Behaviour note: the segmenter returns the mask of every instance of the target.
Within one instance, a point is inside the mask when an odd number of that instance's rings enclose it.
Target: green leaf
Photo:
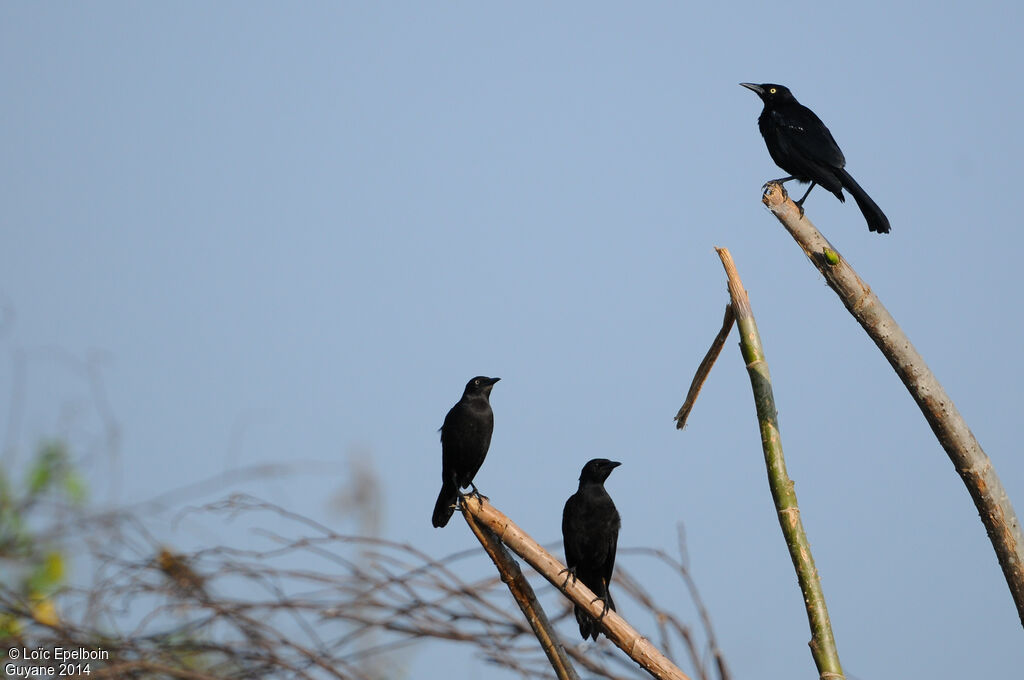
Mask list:
[[[43,443],[38,450],[34,463],[28,474],[27,484],[30,495],[36,495],[46,490],[53,482],[56,476],[63,472],[68,458],[66,446],[60,440],[51,440]]]
[[[65,564],[63,555],[55,551],[46,554],[30,576],[28,582],[28,588],[31,593],[39,595],[51,592],[63,582],[65,571]]]
[[[70,470],[65,474],[63,483],[65,492],[73,505],[82,505],[85,501],[88,495],[87,488],[83,479],[75,472]]]

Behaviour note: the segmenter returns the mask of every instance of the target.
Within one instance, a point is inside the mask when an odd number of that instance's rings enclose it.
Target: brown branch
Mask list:
[[[734,323],[734,315],[731,305],[726,305],[722,327],[699,366],[692,381],[684,402],[675,417],[677,429],[683,429],[700,391],[709,374],[712,367],[720,353],[726,339]]]
[[[603,614],[603,604],[582,582],[569,578],[563,565],[507,517],[488,502],[475,497],[465,496],[463,502],[464,510],[496,534],[501,541],[522,558],[577,605],[585,609],[591,616],[600,621],[608,638],[655,678],[662,680],[690,680],[687,676],[680,670],[648,640],[642,636],[615,611],[609,610]]]
[[[709,651],[713,658],[718,672],[719,680],[731,680],[724,653],[720,647],[713,626],[710,613],[704,602],[688,564],[684,527],[680,523],[678,529],[678,547],[680,555],[679,561],[673,560],[664,550],[649,548],[634,548],[620,551],[620,554],[640,554],[652,556],[679,574],[687,588],[695,606],[707,639]],[[659,617],[668,615],[660,612],[652,602],[648,607],[654,611],[658,612]]]
[[[781,184],[768,183],[761,199],[790,233],[844,304],[880,349],[908,390],[969,491],[992,543],[1021,620],[1024,625],[1024,534],[1009,497],[992,464],[954,404],[905,334],[871,289],[839,254],[789,198]]]
[[[679,620],[674,614],[663,609],[657,603],[658,598],[649,592],[625,569],[619,568],[616,573],[615,580],[616,584],[654,615],[655,623],[659,628],[661,649],[665,650],[666,654],[671,652],[671,639],[668,633],[673,630],[683,643],[693,664],[693,678],[703,680],[707,680],[708,676],[699,648],[690,628]],[[632,549],[631,552],[643,553],[645,549]],[[619,551],[620,555],[625,553],[628,549]]]
[[[561,643],[529,583],[516,562],[491,530],[476,521],[463,502],[462,513],[467,523],[500,572],[502,580],[508,587],[510,592],[522,611],[538,639],[544,652],[560,680],[580,680]]]

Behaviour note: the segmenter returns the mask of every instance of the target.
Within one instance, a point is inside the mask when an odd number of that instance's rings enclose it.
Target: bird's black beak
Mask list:
[[[740,83],[740,85],[757,93],[759,96],[763,96],[765,90],[759,85],[751,83]]]
[[[489,385],[493,385],[497,382],[501,380],[501,378],[496,377],[488,379],[490,380],[485,384]]]
[[[606,467],[609,471],[621,465],[621,462],[613,461],[608,461],[607,465],[606,463]]]

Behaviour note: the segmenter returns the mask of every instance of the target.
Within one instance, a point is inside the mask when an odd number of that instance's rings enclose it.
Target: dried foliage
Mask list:
[[[413,655],[428,645],[462,645],[509,677],[549,678],[555,675],[532,630],[479,546],[438,559],[409,544],[380,538],[386,504],[369,454],[351,456],[347,466],[292,462],[236,468],[125,509],[96,512],[81,472],[107,460],[110,474],[99,473],[111,502],[119,496],[120,429],[105,396],[98,357],[82,360],[64,354],[15,352],[10,403],[0,456],[0,644],[15,675],[40,666],[42,662],[13,657],[12,650],[81,650],[103,654],[89,661],[90,678],[177,678],[195,680],[246,678],[347,678],[366,680],[409,678]],[[707,617],[695,634],[623,568],[620,559],[616,587],[620,606],[632,599],[632,609],[645,615],[663,650],[683,654],[693,678],[727,680]],[[82,380],[87,398],[69,410],[57,437],[35,445],[35,457],[25,455],[25,396],[31,362],[57,360]],[[237,493],[210,504],[185,507],[196,498],[211,498],[259,481],[306,473],[349,479],[331,503],[358,535],[341,533],[319,522],[253,496]],[[624,679],[648,677],[608,642],[583,643],[574,638],[562,640],[567,655],[583,677]],[[524,575],[542,588],[537,593],[555,626],[575,632],[569,601],[524,566]],[[620,555],[646,555],[667,564],[692,588],[686,563],[659,551],[620,549]],[[707,652],[695,639],[709,640]],[[174,531],[186,523],[193,531]]]
[[[236,494],[224,500],[186,511],[186,515],[218,520],[231,527],[239,543],[264,545],[258,549],[224,545],[180,552],[156,541],[136,514],[124,513],[80,518],[73,530],[77,533],[89,527],[88,554],[90,581],[55,593],[57,617],[42,621],[15,587],[0,586],[0,611],[17,619],[21,625],[9,634],[5,646],[52,649],[56,647],[105,650],[110,658],[92,662],[92,677],[141,678],[350,678],[363,680],[404,677],[413,645],[432,640],[471,645],[484,660],[527,678],[554,677],[532,631],[496,574],[473,578],[464,574],[481,571],[479,547],[436,560],[411,545],[375,538],[339,534],[327,526],[251,496]],[[707,671],[692,630],[658,604],[658,598],[621,569],[617,586],[657,621],[661,648],[684,650],[695,678],[724,677]],[[616,678],[646,677],[611,646],[571,642],[565,651],[587,677]],[[554,622],[570,617],[568,604],[548,587]],[[657,557],[691,583],[685,564],[660,551],[640,551]]]

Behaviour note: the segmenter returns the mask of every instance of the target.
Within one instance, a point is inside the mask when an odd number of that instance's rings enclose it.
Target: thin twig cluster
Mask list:
[[[482,553],[475,548],[436,559],[410,545],[379,538],[341,534],[320,523],[251,496],[237,495],[189,510],[187,516],[223,520],[244,545],[260,544],[258,548],[240,548],[229,545],[186,551],[160,544],[136,516],[113,513],[95,517],[87,552],[77,558],[89,566],[90,580],[56,593],[57,620],[40,620],[15,589],[0,585],[0,612],[14,616],[22,625],[5,643],[29,649],[80,648],[106,651],[107,659],[91,662],[92,678],[340,678],[366,680],[403,677],[419,643],[433,639],[470,646],[484,660],[526,678],[550,678],[553,672],[529,626],[508,597],[501,580],[482,564]],[[724,677],[706,672],[695,634],[624,570],[619,572],[619,587],[657,622],[663,648],[686,650],[700,678]],[[642,678],[642,671],[605,646],[567,646],[566,653],[588,678]],[[550,608],[555,623],[571,616],[569,604],[552,591]],[[686,565],[659,551],[646,551],[688,580]]]

